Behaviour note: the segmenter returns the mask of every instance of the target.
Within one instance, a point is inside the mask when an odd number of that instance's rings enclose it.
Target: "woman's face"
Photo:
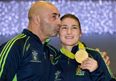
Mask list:
[[[79,26],[79,22],[72,18],[65,18],[61,21],[61,25],[59,33],[59,37],[61,41],[62,45],[71,46],[72,46],[76,45],[79,40],[79,39],[81,35],[80,27]]]

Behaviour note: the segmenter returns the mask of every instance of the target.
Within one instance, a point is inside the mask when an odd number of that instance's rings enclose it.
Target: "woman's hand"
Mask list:
[[[98,65],[97,61],[92,58],[88,57],[90,58],[88,58],[82,62],[80,67],[82,68],[80,69],[86,69],[90,71],[91,72],[95,71],[98,67]]]

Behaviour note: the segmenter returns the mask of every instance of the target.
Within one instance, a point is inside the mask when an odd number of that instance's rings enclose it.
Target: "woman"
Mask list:
[[[108,69],[100,54],[100,53],[93,49],[86,47],[81,41],[80,43],[80,38],[82,34],[81,29],[80,22],[78,18],[74,15],[70,14],[67,14],[62,17],[61,18],[61,25],[59,33],[59,37],[61,41],[61,46],[62,46],[60,50],[60,55],[59,60],[56,66],[58,70],[57,69],[55,80],[56,78],[56,81],[88,81],[110,81],[112,77],[108,70]]]

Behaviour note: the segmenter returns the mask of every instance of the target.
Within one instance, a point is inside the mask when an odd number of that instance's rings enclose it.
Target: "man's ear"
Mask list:
[[[38,14],[37,18],[37,22],[40,23],[40,18]]]
[[[40,25],[40,19],[39,15],[35,15],[34,17],[33,15],[33,19],[35,23],[35,24]]]

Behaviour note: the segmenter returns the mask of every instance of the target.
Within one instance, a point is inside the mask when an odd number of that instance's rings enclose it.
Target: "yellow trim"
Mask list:
[[[17,81],[17,76],[15,75],[13,79],[13,81]]]
[[[2,76],[2,74],[8,54],[12,46],[13,46],[13,45],[17,40],[26,36],[24,34],[21,34],[13,38],[12,40],[9,41],[5,46],[3,49],[2,52],[1,52],[0,57],[1,59],[0,59],[0,64],[2,65],[0,66],[1,70],[0,70],[0,77]],[[2,63],[3,62],[3,63]],[[2,64],[1,64],[2,63]]]
[[[79,43],[79,49],[85,49],[84,43],[83,45],[79,40],[78,45]]]
[[[75,55],[71,52],[68,50],[64,48],[61,48],[61,51],[63,54],[71,59],[75,59]]]
[[[29,36],[26,40],[26,41],[23,48],[23,56],[25,51],[26,50],[26,46],[27,42],[28,41],[30,37]]]

